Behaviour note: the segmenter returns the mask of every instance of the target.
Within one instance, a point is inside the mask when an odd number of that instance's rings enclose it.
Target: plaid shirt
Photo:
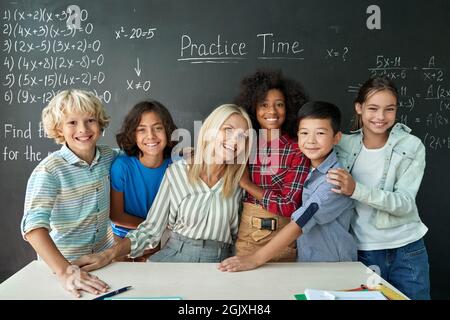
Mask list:
[[[290,217],[293,212],[302,205],[302,192],[304,182],[308,175],[310,166],[310,160],[303,155],[299,149],[298,144],[292,141],[286,133],[276,140],[262,145],[266,142],[260,140],[256,155],[249,160],[249,171],[252,182],[264,189],[263,201],[259,201],[246,191],[244,202],[260,205],[269,212],[286,217]]]

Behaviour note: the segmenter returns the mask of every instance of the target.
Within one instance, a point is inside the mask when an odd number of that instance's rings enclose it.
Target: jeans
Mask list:
[[[226,243],[212,240],[197,240],[186,237],[176,233],[172,232],[170,237],[167,243],[162,250],[152,255],[148,260],[154,262],[187,262],[216,263],[228,258],[231,254],[231,245]]]
[[[428,254],[423,239],[421,239],[399,248],[367,251],[358,251],[358,260],[368,267],[377,266],[381,272],[380,276],[391,284],[412,300],[430,300],[430,288],[429,271]]]

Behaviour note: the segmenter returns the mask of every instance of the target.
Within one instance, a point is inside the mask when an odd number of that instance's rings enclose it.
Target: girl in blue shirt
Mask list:
[[[116,242],[126,236],[129,230],[136,229],[140,223],[144,221],[157,193],[165,172],[171,161],[171,154],[173,143],[170,139],[172,132],[177,128],[167,108],[157,101],[144,101],[135,105],[127,115],[119,132],[116,136],[117,144],[127,154],[118,157],[111,166],[111,204],[110,217],[112,221],[112,227]],[[159,250],[158,246],[157,248],[146,251],[143,256],[132,261],[145,261],[150,255]],[[115,261],[131,261],[126,257],[121,257]]]

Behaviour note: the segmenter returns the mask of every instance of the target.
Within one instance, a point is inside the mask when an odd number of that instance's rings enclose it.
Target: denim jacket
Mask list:
[[[398,122],[391,130],[387,142],[383,172],[381,180],[377,188],[369,188],[357,182],[352,198],[376,209],[375,226],[379,229],[391,228],[408,223],[421,221],[419,215],[415,199],[423,177],[425,166],[425,147],[420,139],[410,133],[412,129]],[[361,129],[350,135],[344,135],[335,150],[340,162],[345,169],[351,172],[362,147],[363,133]]]

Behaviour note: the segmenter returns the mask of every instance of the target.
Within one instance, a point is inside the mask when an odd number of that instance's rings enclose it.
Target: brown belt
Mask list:
[[[241,221],[239,226],[238,237],[236,241],[236,255],[246,255],[251,254],[266,244],[285,226],[290,223],[290,217],[279,216],[266,210],[259,205],[243,202],[243,209],[240,217]],[[296,257],[296,242],[294,241],[288,247],[281,251],[277,257],[271,261],[295,261]]]
[[[274,231],[277,229],[278,225],[278,220],[275,218],[265,218],[254,216],[250,216],[248,221],[251,226],[252,227],[261,230],[267,230]]]
[[[244,214],[240,218],[253,228],[260,230],[265,230],[274,231],[286,224],[286,220],[291,220],[285,217],[280,217],[265,210],[258,206],[254,204],[244,203],[244,206],[249,207],[250,210],[245,210]],[[265,212],[262,215],[261,212]],[[283,220],[283,224],[280,220]]]

